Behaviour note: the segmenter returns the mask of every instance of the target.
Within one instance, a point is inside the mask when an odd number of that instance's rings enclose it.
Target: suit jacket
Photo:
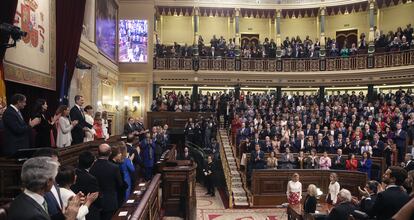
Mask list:
[[[78,144],[83,142],[84,140],[85,134],[83,130],[84,126],[92,130],[93,126],[85,121],[85,116],[80,110],[77,106],[73,106],[70,111],[70,117],[71,121],[73,121],[78,120],[78,124],[73,128],[71,132],[72,136],[72,144]]]
[[[135,130],[135,126],[133,125],[128,124],[130,123],[126,123],[124,126],[124,135],[127,135],[133,133]]]
[[[346,159],[343,154],[339,159],[339,164],[337,164],[338,159],[339,155],[335,155],[332,161],[332,167],[330,168],[340,170],[345,170],[346,168]]]
[[[327,218],[327,220],[348,220],[349,215],[357,208],[351,203],[349,202],[345,202],[337,205],[332,209]]]
[[[359,205],[359,209],[364,212],[366,213],[370,213],[372,210],[374,204],[376,200],[377,195],[375,194],[371,195],[370,197],[362,199]]]
[[[32,119],[35,118],[40,118],[41,120],[39,124],[32,128],[36,131],[35,142],[35,147],[51,147],[51,143],[50,132],[53,127],[54,126],[50,124],[48,120],[45,116],[45,115],[40,113],[35,115],[34,116]]]
[[[405,146],[406,144],[407,132],[403,130],[402,129],[400,133],[398,137],[397,135],[397,132],[395,132],[395,143],[398,148],[401,148]]]
[[[23,149],[30,148],[31,128],[18,113],[13,107],[9,106],[5,111],[2,116],[2,120],[4,124],[3,146],[1,149],[1,155],[10,156],[16,153],[19,149]]]
[[[414,160],[409,160],[411,161],[408,161],[404,168],[408,172],[412,170],[414,170]]]
[[[55,187],[58,194],[59,198],[56,198],[52,192],[51,191],[46,193],[44,197],[47,203],[48,213],[52,220],[65,220],[65,216],[63,215],[61,207],[60,208],[59,204],[63,205],[62,201],[60,197],[60,190],[58,186],[57,185],[53,186]],[[56,201],[59,200],[59,203]]]
[[[118,209],[118,195],[120,195],[123,190],[124,184],[119,166],[105,159],[98,159],[93,165],[90,169],[90,173],[96,178],[99,185],[99,195],[98,202],[103,211],[107,212],[114,211]]]
[[[395,214],[409,201],[409,197],[407,193],[403,191],[400,187],[388,187],[385,191],[378,193],[373,207],[370,213],[368,213],[371,217],[376,216],[378,220],[384,220],[389,219]]]
[[[259,153],[256,151],[252,151],[250,159],[253,167],[253,169],[264,169],[264,163],[265,165],[264,158],[264,153],[263,151],[259,151]],[[258,156],[259,158],[260,159],[256,160]]]
[[[305,213],[315,213],[316,210],[317,200],[315,196],[308,196],[310,195],[306,196],[304,204],[304,208],[303,208]]]
[[[41,205],[40,205],[34,200],[30,197],[24,193],[21,193],[20,195],[15,198],[11,204],[11,205],[8,212],[8,220],[51,220],[51,219],[48,214]]]
[[[150,143],[146,140],[148,139],[144,139],[141,143],[141,146],[143,150],[143,156],[144,166],[147,167],[153,167],[155,162],[155,144],[154,142]]]

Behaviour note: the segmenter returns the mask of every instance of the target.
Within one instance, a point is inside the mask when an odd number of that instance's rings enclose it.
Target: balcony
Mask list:
[[[207,57],[191,58],[154,58],[154,70],[177,70],[210,71],[217,71],[224,72],[228,71],[261,72],[322,72],[338,71],[361,70],[379,69],[384,68],[405,66],[414,65],[414,49],[404,51],[381,53],[359,55],[347,57],[341,57],[311,58],[300,58],[296,59],[286,58],[279,59],[265,58],[254,58],[250,59],[238,58],[211,58]]]

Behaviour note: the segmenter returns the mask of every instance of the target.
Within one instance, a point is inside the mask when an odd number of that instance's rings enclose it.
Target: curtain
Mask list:
[[[13,24],[14,18],[16,11],[18,0],[7,0],[5,1],[0,1],[0,24],[2,23],[6,23]],[[6,104],[6,92],[5,77],[3,65],[3,61],[5,54],[5,49],[1,48],[0,49],[0,105],[3,105],[2,106]],[[8,39],[1,38],[0,43],[0,45],[6,44]]]
[[[86,0],[56,0],[56,66],[56,84],[57,86],[56,91],[62,91],[67,97],[74,70],[80,42],[82,30],[84,15]],[[65,68],[66,64],[66,75],[64,74]]]

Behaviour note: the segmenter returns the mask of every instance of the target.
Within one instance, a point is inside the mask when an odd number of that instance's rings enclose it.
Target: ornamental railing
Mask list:
[[[164,58],[154,57],[154,70],[173,70],[202,71],[228,71],[273,72],[305,72],[328,71],[337,71],[356,70],[395,67],[414,65],[414,49],[409,50],[383,53],[365,54],[346,57],[303,58],[253,58],[247,59],[238,57],[234,58],[208,57],[170,58]]]

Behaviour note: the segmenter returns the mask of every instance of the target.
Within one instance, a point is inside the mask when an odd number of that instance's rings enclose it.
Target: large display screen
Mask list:
[[[119,20],[119,62],[127,62],[144,63],[148,62],[148,20]]]
[[[117,12],[118,8],[114,0],[97,0],[96,3],[96,43],[99,50],[103,54],[116,63],[116,34]]]

